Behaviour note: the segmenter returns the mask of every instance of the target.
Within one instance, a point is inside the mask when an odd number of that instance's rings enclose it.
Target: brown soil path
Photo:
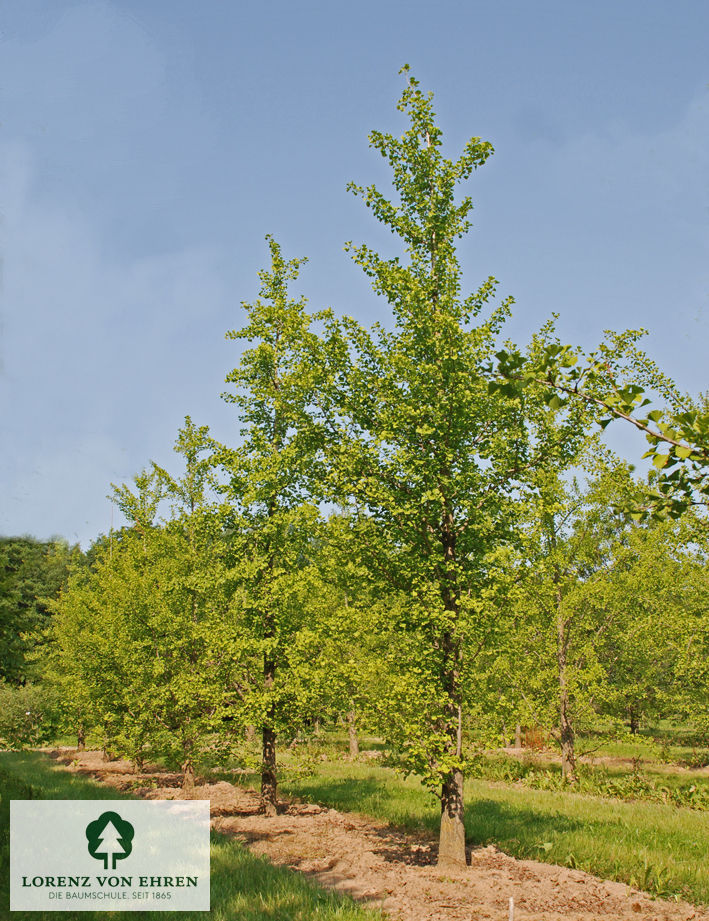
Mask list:
[[[272,862],[302,872],[324,886],[346,892],[401,921],[509,921],[509,899],[514,898],[514,921],[600,921],[606,919],[649,921],[709,921],[709,911],[686,904],[657,900],[621,884],[601,880],[582,872],[526,860],[516,860],[492,847],[473,849],[469,868],[442,873],[435,867],[435,841],[404,834],[374,820],[313,805],[289,802],[279,816],[269,819],[259,813],[258,795],[225,782],[196,786],[193,798],[210,799],[213,826],[244,841],[253,851],[269,858]],[[133,774],[128,761],[104,762],[100,752],[78,752],[72,749],[52,750],[51,755],[71,770],[87,774],[103,782],[151,798],[183,798],[178,775],[149,770],[142,774]]]

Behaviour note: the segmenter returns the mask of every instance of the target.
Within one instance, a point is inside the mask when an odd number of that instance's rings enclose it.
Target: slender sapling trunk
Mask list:
[[[262,760],[261,783],[261,800],[266,816],[272,817],[277,814],[277,775],[276,752],[276,733],[274,724],[275,716],[275,708],[272,703],[268,709],[262,732]],[[276,663],[269,654],[264,654],[264,685],[268,692],[272,689],[275,677]]]
[[[269,725],[264,725],[262,739],[262,763],[261,786],[261,798],[265,814],[270,817],[277,815],[277,780],[276,757],[276,731]]]
[[[567,657],[568,644],[567,625],[560,608],[560,596],[557,612],[557,655],[559,698],[559,722],[563,780],[570,784],[577,783],[575,747],[575,737],[568,686]]]
[[[359,744],[356,721],[356,712],[353,705],[352,705],[347,715],[349,746],[349,753],[351,757],[356,757],[359,753]]]

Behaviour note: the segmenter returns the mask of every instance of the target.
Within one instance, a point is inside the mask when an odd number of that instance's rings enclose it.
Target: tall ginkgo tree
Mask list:
[[[388,700],[390,737],[402,754],[407,769],[417,771],[441,802],[440,862],[464,863],[463,748],[464,702],[475,684],[471,666],[475,653],[495,632],[495,617],[484,597],[494,567],[493,556],[514,531],[516,508],[528,471],[561,449],[568,430],[552,444],[532,435],[537,396],[531,386],[522,400],[494,380],[494,352],[511,308],[511,298],[495,305],[496,280],[491,277],[470,295],[464,297],[456,242],[469,228],[470,198],[457,198],[457,188],[493,153],[491,144],[472,137],[457,160],[445,158],[432,104],[405,67],[407,84],[398,106],[410,122],[402,136],[372,131],[370,143],[389,164],[396,198],[389,200],[376,186],[350,188],[403,245],[404,255],[385,258],[366,245],[349,246],[354,258],[389,304],[391,320],[367,330],[349,318],[339,322],[343,346],[333,363],[331,451],[334,487],[342,502],[377,525],[378,536],[365,551],[368,564],[379,569],[406,604],[392,612],[390,622],[393,676]]]
[[[242,591],[239,617],[244,628],[244,638],[262,659],[261,681],[252,686],[247,704],[250,724],[262,730],[262,798],[265,814],[274,815],[277,809],[276,743],[288,697],[288,649],[302,619],[302,584],[309,562],[309,543],[318,526],[319,512],[311,500],[313,483],[320,479],[316,461],[320,440],[309,410],[322,381],[322,370],[311,360],[316,341],[304,300],[290,298],[287,283],[296,279],[304,259],[285,260],[275,239],[267,237],[271,258],[271,269],[258,272],[261,285],[257,301],[242,304],[248,318],[246,327],[227,333],[227,338],[245,340],[251,346],[243,351],[239,365],[226,378],[235,389],[224,397],[238,407],[243,441],[237,449],[224,449],[221,459],[228,478],[227,494],[235,512],[235,540],[241,542],[238,557]]]

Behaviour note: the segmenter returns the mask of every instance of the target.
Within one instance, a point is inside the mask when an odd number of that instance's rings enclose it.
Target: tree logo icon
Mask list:
[[[88,849],[91,856],[104,862],[104,869],[115,869],[117,860],[124,859],[129,856],[132,850],[132,842],[134,835],[134,827],[115,812],[107,811],[86,827],[85,833],[88,840]]]

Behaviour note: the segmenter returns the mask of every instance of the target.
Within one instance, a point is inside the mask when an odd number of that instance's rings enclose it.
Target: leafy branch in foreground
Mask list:
[[[489,384],[492,391],[500,390],[521,399],[524,389],[531,385],[546,387],[546,402],[553,408],[559,409],[576,399],[594,405],[600,411],[599,424],[602,430],[615,419],[622,419],[643,433],[650,446],[642,458],[650,458],[657,473],[646,503],[632,508],[632,515],[637,521],[648,517],[679,517],[692,505],[709,506],[709,401],[705,393],[696,400],[679,392],[675,384],[635,344],[644,331],[629,330],[621,334],[606,332],[606,339],[597,350],[586,355],[579,349],[556,341],[547,343],[543,349],[531,358],[514,349],[502,350],[496,354],[499,379]],[[665,408],[653,407],[653,395],[664,402]]]

